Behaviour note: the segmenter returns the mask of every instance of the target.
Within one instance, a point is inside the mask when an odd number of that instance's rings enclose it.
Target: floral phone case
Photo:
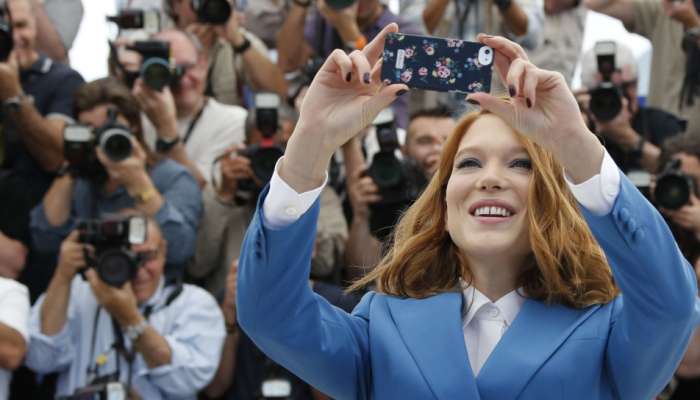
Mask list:
[[[480,43],[465,41],[457,39],[450,39],[395,33],[387,35],[383,56],[381,79],[387,83],[403,83],[413,88],[447,92],[469,93],[476,92],[489,92],[490,88],[494,53],[493,49]]]

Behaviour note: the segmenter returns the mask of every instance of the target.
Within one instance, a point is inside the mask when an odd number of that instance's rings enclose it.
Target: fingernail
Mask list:
[[[479,106],[480,104],[479,102],[473,99],[469,98],[468,97],[467,102],[473,105],[475,105]]]
[[[348,72],[346,76],[346,81],[349,82],[350,82],[352,77],[351,72]]]
[[[532,103],[530,99],[528,98],[526,98],[526,103],[528,108],[531,108],[532,107]]]
[[[516,93],[516,91],[514,87],[515,86],[510,85],[509,88],[509,93],[511,97],[515,97]]]
[[[404,95],[407,91],[406,89],[400,89],[396,94],[397,97],[400,96]]]
[[[363,80],[365,84],[369,84],[370,82],[370,74],[367,72],[363,74]]]

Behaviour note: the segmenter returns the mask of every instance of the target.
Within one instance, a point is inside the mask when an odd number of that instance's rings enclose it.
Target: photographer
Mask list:
[[[28,286],[33,299],[43,290],[50,276],[43,276],[40,270],[45,262],[30,246],[29,215],[32,208],[40,201],[50,184],[54,173],[61,166],[63,149],[62,134],[64,125],[72,119],[73,94],[83,82],[82,77],[70,67],[54,61],[38,51],[37,24],[30,0],[10,0],[4,3],[7,18],[0,19],[8,24],[0,29],[0,38],[3,48],[14,48],[10,54],[0,54],[0,115],[3,121],[0,133],[0,216],[0,260],[11,260],[13,274],[20,274],[20,280]]]
[[[360,49],[377,35],[385,25],[394,22],[401,24],[403,34],[422,34],[423,30],[418,27],[402,21],[401,17],[394,14],[379,0],[359,0],[352,2],[338,2],[330,0],[316,0],[314,13],[306,14],[311,7],[312,0],[294,1],[284,24],[277,35],[279,66],[285,72],[295,71],[305,66],[311,57],[318,57],[324,60],[335,48]],[[398,99],[392,106],[399,127],[405,129],[408,124],[409,114],[408,107],[410,95],[406,94]],[[354,3],[344,8],[338,9],[336,3]],[[369,75],[361,79],[369,80]]]
[[[700,26],[700,18],[697,11],[700,1],[693,0],[584,0],[584,5],[592,10],[603,13],[620,20],[628,30],[650,39],[653,49],[649,87],[648,105],[672,113],[690,121],[688,130],[700,128],[700,100],[689,105],[682,97],[684,78],[692,74],[698,75],[697,64],[688,66],[686,55],[683,51],[682,44],[685,33]]]
[[[663,185],[661,174],[656,177],[655,202],[661,209],[663,214],[670,219],[672,223],[692,234],[696,240],[700,242],[700,201],[697,189],[700,183],[700,136],[692,131],[668,140],[664,145],[664,150],[659,160],[663,172],[672,172],[667,170],[669,163],[674,160],[679,164],[676,171],[678,177],[684,177],[679,182],[683,182],[685,191],[674,185],[671,194],[659,191],[667,187]],[[682,199],[669,198],[674,203],[683,203],[677,210],[665,205],[670,202],[659,198],[663,195],[668,195],[686,193],[689,197]]]
[[[166,243],[155,221],[149,219],[145,243],[131,245],[131,250],[139,256],[141,262],[131,279],[119,287],[107,284],[97,270],[90,268],[84,272],[87,282],[77,273],[89,264],[85,254],[95,254],[95,247],[79,241],[79,231],[73,231],[62,243],[58,266],[47,291],[33,307],[29,328],[32,345],[27,355],[26,364],[39,373],[59,372],[57,396],[71,396],[77,390],[97,383],[120,382],[130,398],[158,399],[167,398],[196,398],[196,393],[205,386],[214,375],[221,353],[224,337],[223,317],[212,296],[201,289],[190,285],[168,285],[163,275],[167,250]]]
[[[140,124],[141,116],[138,104],[127,88],[112,78],[104,78],[84,85],[76,94],[75,109],[79,122],[99,131],[103,131],[107,128],[120,128],[127,131],[130,137],[131,149],[126,158],[117,162],[105,153],[104,146],[85,145],[78,150],[77,158],[92,160],[90,164],[69,168],[68,173],[56,179],[40,204],[32,212],[31,224],[34,243],[45,251],[58,251],[61,242],[74,228],[78,218],[94,218],[126,208],[133,208],[156,220],[161,228],[169,246],[167,254],[168,274],[178,275],[194,251],[194,240],[202,208],[200,192],[195,181],[185,168],[169,159],[158,160],[144,147]]]
[[[637,99],[637,68],[636,61],[630,49],[619,43],[607,41],[597,43],[598,55],[595,48],[583,53],[581,69],[581,82],[588,90],[590,99],[584,109],[595,126],[595,131],[601,138],[606,148],[623,172],[642,169],[652,174],[657,171],[660,148],[665,140],[683,131],[683,123],[672,114],[656,108],[640,106]]]
[[[192,0],[165,0],[166,9],[178,28],[196,33],[209,57],[207,88],[206,94],[225,104],[244,106],[245,102],[241,94],[244,81],[254,91],[268,91],[277,93],[282,98],[286,97],[287,85],[282,72],[267,56],[267,49],[259,38],[239,26],[239,14],[235,9],[236,1],[220,0],[215,1],[230,4],[228,18],[222,21],[226,15],[207,15],[194,9]],[[226,7],[221,5],[222,13]]]
[[[144,121],[144,138],[151,148],[161,155],[172,159],[185,166],[196,179],[201,188],[205,186],[209,179],[209,171],[214,160],[223,150],[233,144],[242,143],[244,136],[244,124],[246,112],[242,107],[223,104],[205,95],[205,86],[207,79],[207,56],[195,37],[180,30],[166,30],[155,35],[152,39],[169,43],[171,56],[184,71],[184,75],[170,87],[164,87],[161,91],[155,90],[138,81],[134,89],[134,93],[147,117]]]
[[[374,267],[379,261],[381,257],[381,243],[371,228],[371,220],[373,211],[372,206],[382,202],[379,187],[367,173],[362,158],[359,142],[353,140],[343,148],[346,162],[350,164],[347,168],[350,174],[347,184],[348,195],[352,210],[352,218],[347,245],[346,261],[349,266],[359,267],[360,271],[352,269],[353,274],[364,275],[363,269]],[[450,115],[450,110],[445,107],[436,108],[418,111],[412,115],[404,144],[400,149],[404,157],[418,167],[425,178],[425,182],[431,179],[437,168],[443,145],[450,133],[454,128],[455,122]],[[422,190],[423,183],[414,182]],[[356,163],[358,159],[361,164]]]

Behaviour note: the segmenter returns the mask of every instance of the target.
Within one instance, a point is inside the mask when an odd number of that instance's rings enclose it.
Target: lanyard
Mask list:
[[[205,108],[207,107],[209,99],[205,97],[205,101],[203,105],[194,117],[190,123],[186,132],[183,139],[183,143],[187,143],[194,129],[201,117]]]

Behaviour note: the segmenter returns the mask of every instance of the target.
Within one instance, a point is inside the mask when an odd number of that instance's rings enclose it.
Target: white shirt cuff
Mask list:
[[[601,166],[600,173],[579,184],[574,184],[569,178],[566,173],[564,174],[565,180],[577,201],[584,207],[593,214],[598,216],[602,216],[610,212],[620,191],[620,172],[617,166],[607,151],[605,151],[603,160]]]
[[[298,193],[285,182],[278,174],[278,169],[281,158],[277,162],[275,166],[274,172],[271,178],[269,190],[263,204],[263,224],[265,228],[274,230],[281,229],[290,225],[294,222],[309,209],[320,195],[328,180],[328,175],[327,171],[323,184],[320,187],[303,193]]]

